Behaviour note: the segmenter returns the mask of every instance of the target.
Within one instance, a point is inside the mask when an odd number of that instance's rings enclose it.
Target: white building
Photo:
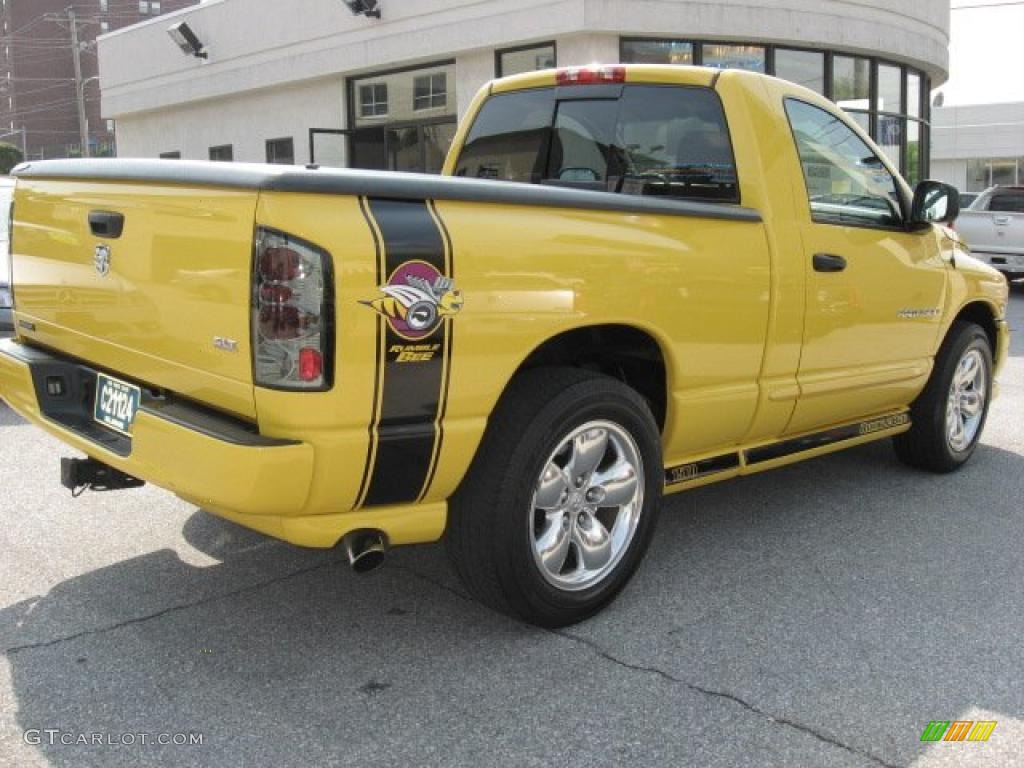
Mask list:
[[[1024,2],[1009,3],[1004,0],[954,0],[951,27],[950,58],[950,80],[935,94],[944,106],[933,108],[932,176],[952,184],[965,192],[979,192],[992,185],[1024,185],[1024,54],[1021,47],[1024,36]]]
[[[353,14],[342,0],[210,0],[199,6],[99,38],[99,55],[104,116],[116,120],[119,156],[166,156],[437,170],[454,132],[454,123],[478,89],[494,76],[555,65],[641,61],[751,68],[799,81],[835,99],[868,128],[913,181],[927,173],[929,90],[947,80],[949,7],[941,0],[830,0],[380,0],[381,19]],[[167,35],[169,25],[185,21],[209,52],[207,60],[184,54]]]

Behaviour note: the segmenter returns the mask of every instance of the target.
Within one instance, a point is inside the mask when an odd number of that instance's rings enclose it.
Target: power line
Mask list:
[[[983,9],[987,8],[1020,6],[1024,5],[1024,0],[1005,0],[1001,2],[984,3],[975,5],[969,5],[955,6],[951,7],[951,11],[968,10]]]

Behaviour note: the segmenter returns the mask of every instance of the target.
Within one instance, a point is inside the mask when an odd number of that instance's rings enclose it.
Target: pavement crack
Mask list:
[[[705,687],[674,676],[660,668],[632,663],[617,657],[592,640],[561,630],[542,630],[550,634],[584,646],[606,661],[631,671],[655,675],[673,684],[680,685],[705,697],[722,699],[733,703],[747,711],[755,714],[773,724],[785,726],[810,736],[823,743],[836,747],[856,756],[866,759],[884,768],[904,768],[896,764],[891,763],[869,752],[850,746],[811,726],[792,719],[770,713],[734,694]],[[391,565],[463,600],[479,605],[473,598],[451,586],[407,566]]]
[[[435,578],[426,575],[408,566],[391,563],[388,567],[405,572],[457,597],[462,600],[477,605],[481,605],[477,601],[467,594]]]
[[[550,633],[586,646],[602,659],[632,671],[656,675],[669,682],[683,686],[692,691],[707,697],[717,698],[729,701],[775,724],[789,727],[811,736],[822,742],[842,749],[852,754],[869,760],[885,768],[902,768],[902,766],[888,762],[873,754],[848,745],[813,727],[795,720],[770,713],[734,694],[705,687],[674,676],[660,668],[632,663],[617,657],[593,641],[565,631],[549,630]]]
[[[270,586],[338,564],[339,560],[330,560],[260,582],[246,585],[237,589],[189,602],[173,605],[153,613],[131,618],[106,626],[83,630],[79,632],[43,641],[12,646],[2,650],[4,654],[9,655],[52,647],[84,637],[104,634],[133,625],[142,624],[172,614],[237,596],[258,591]]]

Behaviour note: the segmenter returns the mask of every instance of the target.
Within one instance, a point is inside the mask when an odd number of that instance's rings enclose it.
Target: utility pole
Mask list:
[[[67,10],[72,48],[74,68],[76,100],[77,105],[81,148],[81,157],[90,157],[88,138],[88,126],[85,106],[84,91],[84,85],[82,77],[81,58],[81,50],[79,42],[77,21],[74,8],[69,6]]]

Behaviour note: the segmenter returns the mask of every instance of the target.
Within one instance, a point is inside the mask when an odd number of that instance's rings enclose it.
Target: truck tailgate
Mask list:
[[[248,417],[255,416],[250,347],[250,279],[257,190],[150,183],[21,178],[16,188],[13,244],[15,299],[19,333],[25,338],[83,360],[128,379],[174,392]],[[118,237],[102,228],[120,219],[124,228]]]

